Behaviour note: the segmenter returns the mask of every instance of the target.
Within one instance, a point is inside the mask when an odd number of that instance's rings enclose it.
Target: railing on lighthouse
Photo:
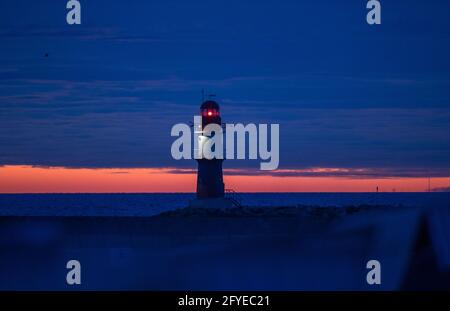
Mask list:
[[[228,198],[236,207],[241,208],[243,207],[241,201],[238,196],[238,194],[235,190],[231,189],[225,189],[226,198]]]

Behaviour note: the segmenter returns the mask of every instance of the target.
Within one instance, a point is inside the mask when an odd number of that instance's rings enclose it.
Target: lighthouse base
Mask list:
[[[189,202],[189,207],[192,208],[217,208],[221,209],[226,208],[232,208],[237,206],[233,203],[233,201],[227,198],[209,198],[207,199],[194,199]]]

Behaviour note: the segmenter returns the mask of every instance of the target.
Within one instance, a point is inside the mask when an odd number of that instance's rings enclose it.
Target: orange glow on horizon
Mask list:
[[[189,171],[181,174],[174,172],[169,168],[119,168],[99,169],[52,167],[14,166],[1,166],[0,171],[0,193],[144,193],[196,192],[196,174]],[[428,187],[428,179],[422,177],[400,178],[364,178],[342,177],[306,177],[302,176],[286,177],[263,175],[233,175],[227,176],[225,172],[225,186],[239,192],[374,192],[378,185],[380,192],[390,192],[394,189],[398,192],[419,192],[426,191]],[[432,188],[439,188],[450,187],[450,177],[432,178]]]

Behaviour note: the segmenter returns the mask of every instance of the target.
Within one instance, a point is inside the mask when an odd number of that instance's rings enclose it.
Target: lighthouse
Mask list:
[[[234,205],[231,199],[225,198],[225,187],[223,179],[223,172],[222,167],[223,159],[214,158],[210,159],[203,157],[196,160],[198,164],[197,179],[196,198],[190,202],[190,207],[199,207],[203,208],[208,207],[220,207],[218,208],[231,207]],[[198,138],[199,149],[202,150],[204,145],[208,144],[210,139],[217,133],[212,132],[210,136],[203,134],[206,126],[210,124],[215,124],[221,127],[222,123],[219,104],[215,101],[209,100],[203,102],[200,108],[200,112],[202,121],[200,125],[200,134]]]
[[[203,158],[197,160],[198,164],[197,185],[197,199],[220,198],[224,198],[224,188],[222,164],[223,159],[209,159]],[[200,112],[202,117],[202,122],[201,127],[202,131],[208,125],[213,123],[221,126],[220,108],[216,101],[208,100],[203,103],[200,108]],[[211,137],[201,135],[198,139],[202,140],[199,143],[201,149]]]

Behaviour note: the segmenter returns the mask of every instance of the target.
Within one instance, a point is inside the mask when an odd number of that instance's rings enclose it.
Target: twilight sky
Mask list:
[[[174,161],[170,155],[170,129],[175,123],[192,121],[200,104],[202,87],[215,94],[222,108],[223,121],[233,123],[280,123],[280,171],[267,173],[267,178],[321,178],[345,177],[356,180],[386,178],[441,178],[440,188],[450,184],[450,134],[450,1],[441,0],[410,0],[382,1],[382,26],[368,26],[365,20],[366,0],[321,0],[317,1],[257,0],[198,1],[174,0],[118,1],[82,0],[82,26],[66,25],[66,0],[14,1],[0,1],[0,167],[0,176],[14,167],[26,170],[36,166],[78,169],[112,168],[127,169],[169,169],[170,176],[191,174],[196,161]],[[241,176],[260,178],[259,161],[225,161],[225,167],[234,178]],[[14,191],[31,191],[32,186],[20,188],[23,175]],[[263,185],[257,189],[269,191],[273,185]]]

